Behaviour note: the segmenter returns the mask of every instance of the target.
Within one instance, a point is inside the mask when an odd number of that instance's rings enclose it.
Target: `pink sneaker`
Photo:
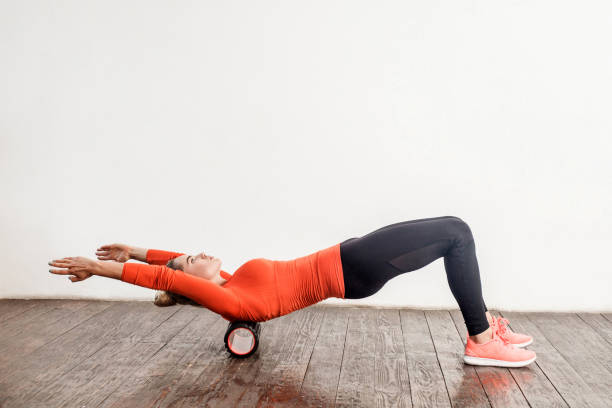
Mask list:
[[[504,338],[517,347],[525,347],[532,343],[533,341],[532,337],[528,335],[514,332],[507,326],[509,322],[508,319],[494,316],[493,318],[494,320],[493,324],[498,333],[499,337]]]
[[[466,364],[486,366],[513,367],[520,367],[525,366],[536,360],[536,353],[531,350],[517,348],[506,339],[499,336],[496,330],[493,327],[492,334],[493,338],[489,341],[481,344],[475,343],[468,335],[463,359]]]

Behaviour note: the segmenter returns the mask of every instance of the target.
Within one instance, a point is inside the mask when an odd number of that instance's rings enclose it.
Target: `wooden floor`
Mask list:
[[[492,313],[509,318],[511,329],[534,336],[534,343],[528,347],[537,352],[537,361],[526,367],[508,369],[465,365],[462,360],[466,331],[460,311],[426,311],[407,309],[383,309],[316,305],[263,323],[258,352],[248,359],[231,358],[224,349],[223,340],[227,321],[205,309],[186,305],[163,308],[156,307],[150,302],[120,302],[57,300],[5,300],[0,300],[0,407],[223,407],[332,407],[612,407],[612,314],[562,313]]]

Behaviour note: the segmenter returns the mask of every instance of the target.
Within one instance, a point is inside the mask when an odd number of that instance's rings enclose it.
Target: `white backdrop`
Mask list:
[[[124,1],[36,1],[0,2],[1,257],[0,298],[82,298],[151,300],[154,291],[98,276],[77,284],[48,272],[47,260],[67,256],[93,256],[97,245],[114,242],[186,252],[203,250],[224,260],[222,268],[231,273],[250,258],[293,259],[394,222],[447,215],[459,216],[469,224],[475,237],[485,300],[489,308],[516,310],[612,311],[610,253],[612,218],[611,155],[612,113],[612,5],[606,1],[426,1],[226,1],[222,2]],[[456,308],[440,258],[423,269],[394,278],[377,295],[357,301],[330,299],[325,303],[439,308]]]

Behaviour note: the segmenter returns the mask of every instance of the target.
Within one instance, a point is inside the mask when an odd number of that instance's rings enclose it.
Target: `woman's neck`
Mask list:
[[[212,278],[211,281],[216,284],[220,286],[223,286],[227,281],[227,280],[221,277],[220,274],[218,274]]]
[[[212,278],[210,278],[210,279],[204,276],[196,274],[190,274],[198,277],[209,280],[215,284],[219,286],[223,286],[227,281],[227,280],[221,277],[220,272],[216,272],[218,273]],[[186,272],[184,273],[188,273],[189,274],[190,273]]]

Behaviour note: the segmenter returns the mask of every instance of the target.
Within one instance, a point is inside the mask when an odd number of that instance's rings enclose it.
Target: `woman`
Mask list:
[[[247,261],[231,275],[221,269],[221,260],[203,253],[192,256],[184,254],[151,249],[133,248],[120,244],[106,245],[99,248],[97,254],[99,261],[81,257],[70,257],[52,261],[50,265],[62,269],[51,269],[50,273],[72,275],[69,279],[74,282],[96,275],[117,279],[140,286],[166,291],[169,296],[183,296],[219,314],[227,320],[264,321],[287,314],[330,297],[357,299],[373,295],[391,279],[403,273],[419,269],[443,256],[447,278],[451,291],[461,310],[468,333],[463,362],[470,364],[509,367],[522,367],[536,360],[535,352],[521,348],[533,342],[530,336],[514,333],[507,327],[508,320],[491,316],[483,300],[474,240],[469,226],[458,217],[446,216],[394,223],[363,236],[352,238],[306,256],[286,261],[281,261],[258,258]],[[126,263],[129,259],[135,259],[149,264]],[[118,262],[99,262],[108,260]]]

